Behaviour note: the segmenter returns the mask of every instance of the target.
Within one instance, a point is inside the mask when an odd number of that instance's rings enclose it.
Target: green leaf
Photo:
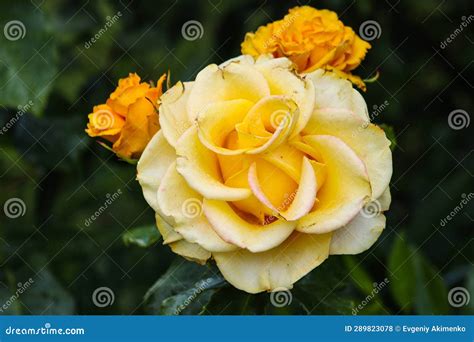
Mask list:
[[[404,239],[405,239],[404,234],[395,238],[388,260],[388,269],[391,273],[390,280],[390,291],[396,302],[403,311],[408,312],[413,308],[413,300],[416,290],[412,281],[401,281],[401,279],[412,279],[415,271],[413,263],[409,259],[411,255],[411,251]]]
[[[150,313],[170,315],[177,314],[196,314],[202,311],[203,308],[209,301],[213,292],[218,288],[227,284],[218,271],[213,268],[206,266],[201,266],[195,263],[179,258],[173,262],[167,271],[148,291],[145,295],[145,301],[147,304],[147,309]]]
[[[0,20],[5,33],[0,36],[1,41],[0,58],[0,105],[10,107],[25,106],[30,100],[33,104],[29,111],[36,114],[40,114],[45,106],[57,73],[56,61],[57,57],[56,44],[50,24],[44,11],[36,11],[31,1],[18,0],[13,7],[10,2],[0,2]]]
[[[343,261],[346,266],[351,278],[356,286],[365,294],[369,294],[373,292],[374,286],[374,282],[371,277],[366,271],[356,257],[351,255],[342,256]]]
[[[128,246],[130,245],[134,245],[145,248],[153,245],[162,237],[155,225],[148,225],[131,229],[123,234],[122,237],[123,242]]]
[[[304,306],[310,314],[350,314],[352,310],[358,302],[351,290],[349,278],[341,258],[337,257],[331,257],[306,276],[296,283],[291,292],[294,298],[298,299]]]
[[[244,292],[230,286],[219,289],[215,291],[207,304],[202,309],[200,313],[202,315],[253,315],[257,314],[258,300],[259,295],[255,295]]]
[[[379,125],[384,131],[388,139],[390,140],[391,144],[390,143],[390,148],[392,151],[396,148],[397,144],[397,140],[394,128],[391,126],[386,124],[382,124],[380,125]]]
[[[466,305],[464,314],[468,314],[470,315],[474,314],[474,267],[471,266],[468,273],[465,287],[471,297],[469,301]]]
[[[390,272],[390,289],[393,297],[400,308],[405,312],[409,312],[414,309],[419,314],[445,314],[449,313],[449,307],[447,303],[447,292],[445,284],[438,271],[422,254],[421,250],[416,249],[408,244],[403,234],[396,238],[389,256],[388,264],[388,268]],[[410,282],[405,280],[410,278]]]
[[[75,305],[72,297],[62,286],[48,269],[42,269],[36,276],[32,277],[33,282],[31,286],[21,295],[20,300],[24,307],[23,314],[44,315],[70,315],[75,313]]]

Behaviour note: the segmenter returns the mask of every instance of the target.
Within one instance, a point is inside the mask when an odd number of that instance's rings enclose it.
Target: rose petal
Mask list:
[[[193,87],[193,82],[179,82],[164,93],[160,98],[161,104],[159,110],[159,122],[164,135],[171,146],[175,147],[178,139],[191,125],[193,123],[188,119],[187,108],[187,104],[189,97],[189,95]]]
[[[155,213],[155,218],[157,227],[163,239],[163,244],[168,244],[181,240],[183,237],[173,229],[173,227],[169,224],[157,213]]]
[[[197,244],[191,243],[184,240],[180,240],[169,244],[169,245],[174,253],[178,254],[191,261],[204,265],[211,256],[211,252],[207,251],[201,247]]]
[[[331,233],[319,235],[313,234],[305,234],[294,232],[291,236],[278,246],[270,250],[259,253],[253,253],[246,250],[239,250],[234,252],[222,253],[213,253],[213,256],[216,261],[218,267],[227,281],[237,288],[250,293],[256,293],[264,291],[271,291],[278,288],[285,288],[290,289],[294,283],[322,263],[328,256]]]
[[[380,128],[372,124],[369,124],[358,116],[349,111],[338,109],[320,109],[314,111],[310,120],[304,130],[304,134],[326,134],[336,136],[350,146],[363,161],[366,166],[372,189],[372,199],[377,199],[389,184],[392,173],[392,156],[390,148],[390,142],[386,137],[384,131]]]
[[[214,231],[205,217],[202,212],[202,197],[196,192],[189,187],[183,177],[177,172],[175,163],[171,164],[163,178],[158,191],[158,203],[163,213],[173,218],[175,222],[174,226],[174,230],[189,242],[198,244],[206,250],[213,252],[231,251],[237,249],[237,247],[224,242]]]
[[[330,255],[339,254],[359,254],[370,248],[377,240],[385,227],[386,221],[384,214],[379,214],[374,217],[367,217],[360,213],[355,218],[345,226],[333,232],[330,248]]]
[[[271,94],[274,95],[285,95],[292,99],[298,105],[299,111],[299,115],[295,126],[292,132],[292,136],[296,135],[303,129],[310,117],[314,107],[315,95],[315,89],[312,81],[300,78],[291,70],[293,66],[291,61],[285,58],[279,58],[264,61],[262,60],[256,63],[255,66],[265,77],[269,85]]]
[[[236,125],[242,121],[250,109],[253,105],[253,102],[246,100],[239,99],[212,103],[199,113],[197,120],[198,124],[198,133],[200,141],[209,149],[217,153],[227,155],[234,155],[243,153],[246,149],[240,149],[232,150],[224,147],[228,135],[234,130]]]
[[[249,197],[251,193],[250,189],[228,187],[222,183],[217,157],[213,152],[208,150],[199,140],[197,131],[197,127],[193,126],[186,131],[177,142],[176,151],[179,156],[177,160],[177,170],[186,180],[190,187],[194,189],[204,197],[210,199],[216,199],[228,201],[239,200]]]
[[[137,179],[141,186],[146,201],[155,211],[159,210],[157,202],[157,192],[161,179],[171,163],[175,161],[176,157],[176,154],[173,148],[168,143],[164,137],[162,131],[155,134],[148,144],[137,164]]]
[[[292,221],[299,219],[308,213],[312,208],[316,198],[316,192],[317,186],[315,173],[312,165],[306,157],[303,157],[302,161],[301,174],[299,181],[299,186],[296,192],[290,202],[291,203],[285,211],[284,208],[275,208],[262,190],[257,174],[257,168],[255,163],[251,165],[248,176],[249,178],[249,184],[251,189],[254,194],[261,202],[287,220]]]
[[[203,204],[204,213],[210,222],[212,227],[221,238],[227,242],[249,250],[254,253],[264,251],[276,247],[286,239],[292,232],[296,226],[296,222],[287,222],[283,220],[278,220],[270,224],[262,225],[252,224],[241,218],[227,202],[204,199]]]
[[[318,200],[312,212],[300,219],[297,230],[306,233],[324,233],[332,231],[341,227],[348,223],[359,211],[370,196],[370,186],[364,165],[363,163],[351,148],[341,140],[333,136],[317,135],[303,137],[304,142],[316,149],[320,152],[327,170],[327,177],[324,185],[320,190],[318,194]]]
[[[270,94],[268,85],[264,77],[254,67],[241,63],[236,62],[229,64],[222,68],[214,64],[210,65],[205,68],[197,75],[188,103],[188,116],[191,122],[193,122],[201,110],[211,103],[237,99],[244,99],[249,100],[255,103],[260,99]]]

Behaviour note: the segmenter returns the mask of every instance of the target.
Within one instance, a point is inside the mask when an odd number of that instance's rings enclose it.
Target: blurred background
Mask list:
[[[474,312],[473,174],[474,164],[472,137],[473,92],[474,22],[472,1],[409,0],[361,1],[254,1],[250,0],[90,1],[19,1],[0,3],[0,106],[0,296],[0,314],[454,314]],[[192,80],[200,69],[211,63],[218,63],[239,54],[244,34],[284,15],[290,7],[305,4],[337,11],[342,21],[357,32],[370,20],[372,32],[366,31],[373,47],[355,73],[366,79],[381,74],[364,95],[371,115],[397,141],[393,151],[392,206],[387,215],[387,227],[377,243],[364,254],[348,257],[332,257],[295,286],[280,305],[270,294],[249,295],[229,287],[212,267],[196,266],[174,255],[162,242],[153,227],[154,213],[148,206],[135,179],[135,167],[119,160],[83,132],[93,105],[103,103],[121,78],[135,71],[145,80],[155,80],[170,69],[172,84],[178,80]],[[186,38],[182,27],[192,19],[202,26],[196,37]]]

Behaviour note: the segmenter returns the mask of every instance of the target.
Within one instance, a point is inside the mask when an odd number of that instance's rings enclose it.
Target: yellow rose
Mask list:
[[[338,18],[336,13],[328,10],[318,10],[309,6],[291,8],[285,18],[261,27],[254,33],[247,33],[241,46],[243,54],[248,54],[256,57],[263,54],[271,54],[275,57],[286,57],[292,60],[300,72],[310,72],[320,68],[331,70],[348,79],[365,91],[365,84],[358,76],[352,75],[351,71],[361,63],[371,45],[357,36],[351,28],[344,25]]]
[[[117,88],[110,96],[106,103],[94,107],[92,113],[88,115],[89,120],[86,131],[90,137],[101,137],[113,143],[112,149],[118,156],[128,158],[138,158],[141,154],[152,137],[159,129],[158,113],[156,111],[155,106],[162,93],[162,85],[167,76],[165,74],[160,78],[156,87],[152,87],[149,83],[140,83],[140,77],[134,73],[130,73],[128,77],[120,80]]]
[[[283,287],[287,288],[320,264],[330,255],[361,253],[370,247],[378,238],[385,226],[384,212],[390,204],[389,182],[393,171],[390,143],[382,129],[370,123],[365,101],[349,82],[321,69],[304,76],[296,74],[289,59],[262,57],[256,60],[247,54],[219,65],[209,65],[199,73],[193,82],[177,83],[161,97],[160,118],[161,129],[151,140],[138,163],[138,178],[146,200],[156,212],[157,225],[164,239],[174,252],[202,264],[212,257],[225,278],[237,288],[252,293]]]

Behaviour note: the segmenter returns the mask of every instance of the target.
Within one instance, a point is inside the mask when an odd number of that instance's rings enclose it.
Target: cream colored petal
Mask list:
[[[193,82],[179,82],[164,93],[160,99],[161,103],[159,110],[159,120],[162,132],[171,146],[176,146],[176,143],[179,138],[192,124],[188,118],[187,109],[187,102],[193,86]]]
[[[219,68],[223,68],[232,63],[239,63],[249,65],[254,65],[255,63],[255,61],[253,57],[249,55],[241,55],[236,57],[235,57],[228,60],[224,62],[219,65]]]
[[[155,211],[159,211],[156,195],[161,179],[165,173],[170,164],[176,160],[176,153],[172,146],[170,146],[164,137],[162,131],[155,134],[146,147],[137,165],[137,179],[142,188],[143,194],[147,202]]]
[[[178,155],[177,164],[177,170],[186,180],[189,186],[206,198],[224,200],[228,201],[239,200],[249,197],[251,193],[250,189],[240,188],[236,188],[225,186],[222,182],[217,158],[214,152],[207,149],[199,140],[197,131],[197,127],[193,126],[188,129],[179,140],[177,144],[176,149]]]
[[[388,211],[391,203],[391,195],[390,188],[388,185],[387,187],[382,194],[377,200],[379,203],[380,207],[380,211]]]
[[[210,252],[204,249],[197,244],[191,243],[185,240],[182,240],[169,244],[173,252],[184,257],[189,260],[204,265],[211,256]]]
[[[297,122],[292,132],[292,136],[297,135],[305,126],[310,117],[314,107],[315,97],[315,91],[313,83],[311,80],[298,77],[293,70],[293,63],[288,59],[282,58],[257,62],[255,66],[264,76],[268,82],[270,89],[271,95],[285,95],[292,99],[297,105],[299,109],[299,114]]]
[[[382,129],[375,125],[369,124],[358,116],[351,112],[346,110],[328,108],[324,109],[315,110],[311,118],[303,132],[306,134],[315,134],[332,135],[342,140],[353,149],[356,153],[363,161],[366,166],[372,189],[372,199],[376,199],[380,197],[389,184],[392,174],[392,156],[390,148],[390,142]]]
[[[278,220],[270,224],[264,225],[258,225],[250,223],[241,218],[227,202],[204,199],[203,204],[204,213],[212,227],[221,238],[227,242],[249,250],[254,253],[264,251],[276,247],[286,239],[292,232],[296,226],[296,222],[287,222],[284,220]]]
[[[159,231],[162,236],[163,240],[163,244],[168,244],[181,240],[183,237],[173,229],[173,227],[166,222],[158,213],[155,213],[156,224]]]
[[[270,94],[268,85],[264,77],[252,66],[241,63],[231,63],[220,69],[215,63],[204,68],[197,76],[188,102],[188,116],[190,121],[194,121],[200,112],[209,104],[216,102],[238,99],[244,99],[256,102],[261,98]]]
[[[257,168],[255,163],[250,166],[248,177],[248,182],[253,193],[260,201],[262,203],[288,221],[292,221],[297,220],[307,214],[312,208],[316,198],[317,182],[315,172],[311,163],[305,156],[302,160],[301,175],[299,182],[299,186],[295,194],[291,195],[292,200],[290,206],[285,210],[282,208],[275,208],[271,202],[267,197],[261,188],[257,175]]]
[[[305,233],[324,233],[332,231],[346,225],[351,219],[355,217],[364,204],[370,197],[370,186],[364,164],[351,148],[341,140],[333,136],[323,135],[304,136],[304,142],[316,149],[320,152],[327,171],[325,182],[323,186],[318,193],[318,201],[315,205],[312,212],[300,219],[298,225],[297,230]]]
[[[383,214],[379,214],[373,217],[372,217],[359,213],[354,219],[345,226],[333,232],[330,248],[330,255],[339,254],[356,254],[364,252],[372,246],[377,240],[385,227],[386,219]]]
[[[335,73],[327,72],[321,69],[319,69],[304,76],[313,83],[315,91],[315,109],[326,108],[336,108],[350,110],[357,114],[361,119],[368,120],[367,109],[365,102],[358,91],[353,89],[351,82],[345,79],[338,77]]]
[[[367,105],[363,97],[358,90],[357,90],[353,88],[352,91],[353,92],[352,99],[352,104],[351,109],[355,114],[359,115],[359,117],[365,121],[370,121],[369,113],[368,112]]]
[[[213,256],[216,261],[218,267],[227,281],[237,288],[250,293],[256,293],[264,291],[270,291],[280,288],[292,288],[293,284],[312,270],[321,264],[328,256],[331,233],[319,235],[313,234],[304,234],[295,232],[280,245],[270,250],[259,253],[253,253],[246,250],[239,250],[234,252],[222,253],[213,253]]]
[[[196,192],[189,187],[183,177],[177,172],[175,163],[172,163],[168,169],[160,185],[158,192],[158,203],[163,213],[174,219],[173,227],[177,234],[182,236],[186,241],[198,244],[205,249],[212,252],[216,251],[220,252],[225,251],[231,251],[238,248],[223,241],[214,231],[205,217],[202,212],[202,197]]]

